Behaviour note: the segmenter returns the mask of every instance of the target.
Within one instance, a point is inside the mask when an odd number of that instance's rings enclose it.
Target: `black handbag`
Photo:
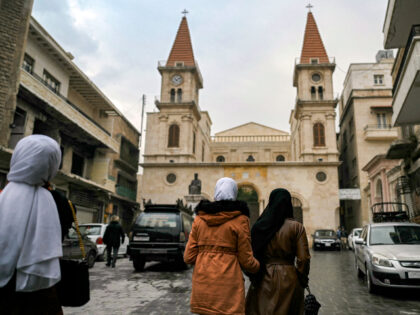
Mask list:
[[[305,296],[304,305],[304,314],[307,315],[317,315],[319,310],[321,306],[321,304],[317,301],[315,297],[311,292],[308,285],[308,287],[306,287],[306,289],[308,292],[309,293]]]
[[[68,306],[77,307],[86,304],[90,299],[90,293],[89,272],[87,263],[85,260],[86,256],[82,239],[73,205],[69,200],[70,207],[72,211],[76,230],[79,240],[79,245],[82,253],[83,261],[67,260],[60,260],[61,275],[61,279],[57,286],[57,291],[58,297],[62,306]]]
[[[87,303],[90,299],[90,291],[89,274],[87,262],[83,261],[65,260],[60,260],[61,276],[61,281],[57,285],[57,291],[58,297],[62,306],[69,306],[76,307],[81,306]]]

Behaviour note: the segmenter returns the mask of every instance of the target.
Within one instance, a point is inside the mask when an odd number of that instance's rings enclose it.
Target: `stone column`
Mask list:
[[[336,114],[334,113],[330,113],[326,114],[326,124],[325,129],[326,145],[328,149],[328,152],[333,154],[337,154],[336,136],[335,127],[335,120]]]
[[[0,64],[0,145],[7,147],[10,134],[9,126],[13,121],[16,104],[16,96],[18,92],[20,77],[20,68],[22,61],[26,44],[27,35],[32,8],[33,0],[0,0],[0,58],[2,61]]]
[[[311,115],[309,114],[303,114],[300,116],[301,124],[301,146],[302,150],[301,154],[304,155],[313,153],[312,146],[313,148],[313,139],[311,119]],[[303,159],[304,161],[308,161],[308,158],[304,156]]]

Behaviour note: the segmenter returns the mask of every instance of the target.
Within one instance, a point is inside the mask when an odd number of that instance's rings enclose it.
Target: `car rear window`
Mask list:
[[[370,239],[370,245],[382,245],[405,244],[420,244],[420,226],[377,226],[371,228]]]
[[[336,235],[336,233],[332,230],[320,230],[315,232],[315,236],[324,237],[332,237]]]
[[[91,235],[101,235],[101,226],[99,225],[82,225],[84,226],[79,226],[79,229],[82,234]]]
[[[174,213],[143,213],[136,219],[136,224],[141,227],[160,228],[178,228],[178,215]]]

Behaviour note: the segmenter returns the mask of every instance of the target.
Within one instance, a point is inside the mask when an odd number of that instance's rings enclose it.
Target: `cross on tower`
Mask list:
[[[186,16],[189,12],[185,9],[181,12],[184,16],[185,18]]]
[[[312,6],[311,3],[307,3],[309,4],[305,7],[308,8],[309,12],[311,12],[311,8],[313,8],[313,4]]]

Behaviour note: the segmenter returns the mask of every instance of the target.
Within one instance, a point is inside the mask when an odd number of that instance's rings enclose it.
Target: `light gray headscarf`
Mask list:
[[[236,200],[238,189],[236,182],[231,178],[226,177],[222,177],[224,178],[219,179],[216,184],[214,198],[215,201],[226,200]]]
[[[61,161],[61,153],[58,143],[49,137],[41,135],[33,135],[24,138],[18,142],[11,159],[10,171],[8,175],[9,182],[5,188],[0,194],[0,287],[4,287],[12,277],[16,269],[16,291],[34,291],[51,287],[60,280],[60,272],[59,259],[62,255],[61,228],[57,208],[51,193],[42,186],[56,175]]]

